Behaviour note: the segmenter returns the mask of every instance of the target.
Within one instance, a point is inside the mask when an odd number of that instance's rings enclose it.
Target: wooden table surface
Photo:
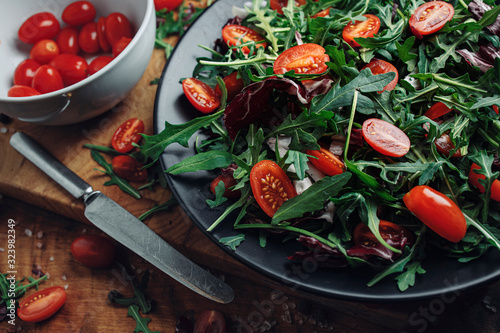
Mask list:
[[[76,200],[10,147],[8,140],[14,131],[23,131],[31,136],[96,189],[102,191],[136,216],[171,198],[170,190],[158,187],[140,192],[144,196],[139,200],[134,199],[113,186],[102,186],[107,178],[94,168],[100,168],[92,159],[88,150],[82,147],[85,143],[108,145],[116,127],[130,117],[142,118],[146,124],[146,133],[152,134],[155,85],[150,83],[161,75],[165,60],[163,51],[155,50],[144,76],[124,101],[103,115],[80,124],[58,127],[41,126],[15,121],[0,126],[0,273],[7,272],[7,224],[9,219],[16,220],[16,261],[18,278],[35,276],[32,269],[37,267],[50,276],[41,288],[57,285],[67,288],[68,300],[54,318],[37,324],[24,323],[17,318],[15,328],[4,321],[0,323],[0,331],[49,332],[133,332],[136,324],[127,314],[127,309],[110,303],[107,298],[108,291],[115,289],[126,295],[132,295],[132,288],[123,278],[117,263],[108,269],[94,270],[78,264],[70,253],[71,241],[83,234],[102,234],[83,217],[83,204]],[[119,261],[131,265],[138,278],[147,270],[152,274],[147,291],[154,301],[149,328],[153,331],[174,332],[175,322],[182,315],[186,314],[196,319],[203,310],[216,309],[224,313],[228,326],[227,332],[413,332],[500,332],[500,320],[500,282],[471,291],[459,293],[445,302],[439,297],[425,301],[401,304],[364,304],[332,299],[306,294],[275,282],[249,269],[231,257],[206,238],[192,223],[179,206],[169,211],[156,214],[145,222],[148,226],[185,255],[222,278],[235,290],[235,300],[229,305],[217,304],[194,293],[173,280],[127,249],[119,247]],[[167,40],[173,45],[176,41],[176,37]]]

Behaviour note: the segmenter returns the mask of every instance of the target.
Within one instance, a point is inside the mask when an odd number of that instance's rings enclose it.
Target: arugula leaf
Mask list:
[[[410,287],[414,286],[416,278],[416,274],[422,274],[426,273],[425,269],[422,268],[420,262],[413,262],[405,266],[406,271],[396,277],[397,283],[400,291],[402,292],[406,290]]]
[[[136,326],[134,330],[135,333],[160,333],[160,331],[151,331],[148,327],[148,323],[152,320],[149,318],[144,318],[140,315],[138,306],[134,304],[134,305],[129,306],[129,308],[127,314],[131,317],[136,321]]]
[[[212,208],[218,206],[227,201],[227,199],[223,195],[225,191],[225,185],[223,181],[222,180],[216,185],[215,190],[215,196],[216,196],[215,200],[213,200],[207,199],[206,201],[209,207]]]
[[[236,247],[240,245],[245,239],[245,235],[243,234],[238,234],[240,235],[233,236],[223,237],[219,239],[219,242],[229,247],[232,251],[236,251]]]
[[[407,38],[402,45],[398,42],[396,41],[395,45],[398,52],[398,55],[401,61],[407,64],[407,68],[408,72],[412,72],[415,68],[418,55],[414,53],[411,53],[415,40],[415,36],[410,36],[412,37]]]
[[[299,178],[301,180],[305,178],[305,173],[307,169],[308,171],[308,164],[309,160],[308,155],[299,151],[293,150],[289,150],[287,159],[285,161],[286,164],[291,164],[295,167],[295,172]]]
[[[175,175],[188,172],[194,172],[202,170],[213,170],[219,168],[224,168],[229,166],[232,162],[232,154],[222,151],[211,150],[206,152],[199,153],[192,156],[186,158],[182,161],[168,168],[165,172],[170,174]]]

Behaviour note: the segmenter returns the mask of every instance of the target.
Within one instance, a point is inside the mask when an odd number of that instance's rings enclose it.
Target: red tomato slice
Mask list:
[[[72,242],[71,249],[71,253],[76,260],[83,265],[93,268],[105,268],[110,266],[113,262],[116,250],[113,242],[108,238],[97,235],[88,234],[77,238]]]
[[[432,120],[433,120],[442,116],[452,111],[452,109],[447,107],[444,103],[440,102],[438,102],[434,104],[426,111],[427,112],[423,115],[425,116]]]
[[[143,169],[143,165],[134,158],[130,156],[126,155],[117,155],[112,160],[112,166],[114,173],[120,177],[133,182],[141,182],[147,180],[147,170]]]
[[[252,29],[241,25],[230,24],[225,26],[222,30],[222,35],[224,42],[230,46],[235,46],[244,43],[251,42],[255,42],[255,48],[263,47],[265,48],[268,44],[262,41],[266,41],[262,36]],[[250,54],[250,49],[246,46],[242,47],[242,52],[245,54]]]
[[[83,25],[89,22],[93,21],[96,16],[96,10],[92,3],[88,1],[76,1],[71,3],[63,10],[62,17],[63,22],[69,25],[74,26],[78,26]]]
[[[396,157],[402,157],[410,150],[411,143],[407,135],[400,129],[394,125],[380,119],[372,118],[364,121],[362,128],[362,133],[364,138],[369,145],[378,152],[387,156]]]
[[[358,47],[361,45],[355,41],[354,38],[364,38],[373,37],[379,31],[381,22],[377,16],[370,14],[365,14],[366,20],[360,21],[350,22],[344,27],[342,36],[345,42],[354,47]]]
[[[270,8],[276,11],[280,14],[283,14],[283,7],[286,7],[288,3],[288,0],[270,0]],[[306,4],[306,0],[295,0],[294,2],[295,6],[299,7]]]
[[[211,183],[210,188],[211,192],[215,195],[215,189],[218,184],[222,181],[224,183],[225,189],[223,196],[229,198],[239,198],[241,195],[241,191],[239,190],[232,191],[234,190],[230,189],[236,185],[237,185],[237,181],[232,176],[223,173],[215,178]]]
[[[396,68],[390,63],[383,60],[378,59],[374,58],[366,65],[361,69],[369,68],[373,75],[384,74],[384,73],[393,72],[396,74],[394,79],[388,84],[382,90],[377,93],[381,93],[384,91],[389,91],[393,90],[396,86],[399,78],[399,74]]]
[[[423,4],[418,7],[410,18],[409,23],[410,29],[417,38],[422,39],[424,35],[428,35],[434,33],[442,28],[445,24],[453,18],[454,14],[454,7],[449,3],[442,1],[430,1]]]
[[[459,242],[465,236],[467,229],[467,225],[465,217],[458,206],[450,199],[442,193],[437,191],[430,187],[425,185],[421,185],[413,188],[402,198],[406,206],[419,220],[442,237],[452,242]]]
[[[411,247],[414,242],[414,236],[410,231],[403,227],[391,222],[383,220],[380,220],[379,225],[379,231],[382,237],[386,242],[397,239],[397,238],[402,239],[403,237],[407,239],[404,245]],[[372,232],[367,225],[363,223],[359,223],[356,227],[353,233],[353,240],[356,245],[362,245],[370,247],[377,247],[380,243]]]
[[[51,39],[56,36],[60,29],[60,24],[56,17],[52,13],[48,12],[42,12],[33,15],[26,20],[21,26],[18,32],[18,36],[21,41],[25,43],[33,44],[40,40],[45,39]]]
[[[99,56],[94,59],[89,65],[88,70],[88,74],[91,75],[95,74],[97,72],[103,68],[112,61],[113,61],[114,58],[110,56]]]
[[[57,312],[65,303],[67,295],[63,287],[56,286],[41,290],[19,301],[19,308],[17,311],[19,318],[27,322],[39,322],[49,318]]]
[[[325,64],[330,60],[329,56],[325,54],[325,50],[322,46],[315,44],[309,43],[307,44],[297,45],[286,50],[279,55],[273,66],[273,70],[275,74],[283,74],[289,71],[294,70],[296,74],[320,74],[326,71],[329,67]]]
[[[65,84],[70,85],[74,84],[86,78],[88,74],[88,66],[87,62],[84,58],[74,54],[60,54],[51,60],[50,65],[57,69],[61,75]]]
[[[322,172],[329,176],[332,176],[343,173],[345,167],[343,162],[335,155],[325,148],[321,148],[320,150],[313,150],[307,149],[306,153],[317,158],[313,158],[309,157],[309,161],[318,169]]]
[[[26,59],[19,64],[16,68],[14,74],[14,79],[13,81],[14,85],[18,85],[31,86],[33,78],[37,69],[41,66],[39,63],[32,59]]]
[[[37,70],[34,75],[32,83],[32,87],[38,91],[42,94],[47,93],[58,90],[64,88],[64,83],[62,77],[58,71],[53,67],[49,65],[41,65]]]
[[[53,40],[49,39],[44,39],[35,43],[30,52],[29,57],[34,60],[40,64],[46,64],[50,62],[54,57],[60,54],[60,50],[57,43]]]
[[[182,87],[185,95],[192,105],[198,110],[204,113],[209,113],[215,110],[219,107],[220,103],[220,99],[216,94],[213,88],[212,88],[200,80],[195,78],[186,78],[182,83]]]
[[[193,330],[190,330],[194,333],[226,333],[226,324],[225,320],[224,315],[221,311],[215,310],[203,310],[196,320]]]
[[[479,179],[483,179],[483,181],[486,177],[486,176],[475,172],[474,170],[478,170],[482,168],[481,167],[475,163],[472,163],[470,171],[468,177],[469,182],[474,186],[479,189],[480,192],[483,193],[485,192],[485,188],[481,183],[480,185]],[[490,190],[491,191],[490,198],[493,200],[500,202],[500,180],[497,179],[493,181]]]
[[[286,174],[275,162],[268,160],[262,160],[253,166],[250,173],[250,183],[254,197],[259,205],[266,214],[272,217],[285,201],[297,195],[296,191],[292,183]]]
[[[142,136],[139,134],[144,132],[145,126],[143,121],[139,119],[135,118],[131,118],[119,126],[115,132],[112,138],[112,147],[117,151],[121,153],[126,153],[134,148],[133,143],[137,143],[141,140]]]
[[[30,86],[18,85],[13,85],[8,91],[7,96],[10,97],[24,97],[40,95],[40,92]]]
[[[238,72],[234,72],[223,78],[227,92],[227,100],[230,101],[238,94],[241,92],[244,87],[244,83],[243,79],[239,78],[238,77]],[[221,96],[222,92],[218,84],[215,89],[215,92],[217,96]]]
[[[435,143],[437,151],[441,154],[447,157],[449,156],[451,151],[455,149],[455,146],[448,133],[443,133],[440,137],[435,140]],[[459,149],[455,151],[455,153],[450,157],[455,158],[463,157],[460,151],[460,149]]]
[[[56,41],[60,49],[61,53],[78,54],[80,50],[78,43],[78,38],[79,32],[78,28],[70,26],[62,28],[57,36]]]
[[[312,16],[312,18],[323,17],[328,17],[329,15],[330,9],[332,7],[329,7],[329,8],[325,9],[321,11],[320,11]]]
[[[180,6],[180,4],[184,1],[182,0],[154,0],[155,8],[156,11],[159,11],[165,9],[168,11],[174,10],[175,9]]]

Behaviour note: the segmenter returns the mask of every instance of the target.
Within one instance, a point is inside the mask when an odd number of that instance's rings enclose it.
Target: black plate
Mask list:
[[[403,293],[399,291],[393,278],[389,277],[370,288],[365,285],[376,273],[370,269],[352,269],[326,270],[318,269],[315,262],[291,263],[285,258],[301,247],[295,242],[282,243],[279,238],[268,239],[268,245],[264,248],[260,247],[257,233],[247,231],[245,241],[234,251],[219,243],[219,238],[240,234],[232,228],[235,215],[230,216],[210,234],[205,231],[220,215],[224,207],[217,209],[211,209],[206,205],[205,200],[212,197],[208,186],[216,174],[212,172],[197,172],[176,176],[167,176],[168,184],[191,220],[213,241],[232,256],[253,269],[287,286],[324,296],[357,301],[410,301],[437,297],[447,292],[460,291],[492,281],[500,277],[500,251],[493,250],[479,260],[465,264],[458,263],[456,260],[440,256],[428,257],[422,264],[427,273],[417,276],[416,284]],[[185,123],[200,114],[189,103],[183,94],[179,79],[191,76],[196,63],[196,57],[211,55],[197,45],[212,47],[216,39],[220,37],[222,25],[232,16],[232,5],[243,7],[244,0],[218,0],[204,12],[179,41],[164,70],[158,89],[155,106],[155,132],[158,133],[164,129],[165,120],[173,124]],[[164,169],[194,154],[192,137],[189,149],[176,144],[168,147],[160,159]]]

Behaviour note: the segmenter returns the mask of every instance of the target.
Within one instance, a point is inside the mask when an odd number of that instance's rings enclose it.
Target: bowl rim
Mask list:
[[[128,55],[138,42],[138,41],[144,34],[151,20],[155,19],[155,15],[150,14],[155,12],[154,5],[154,0],[146,0],[147,2],[146,9],[140,25],[128,46],[106,66],[97,72],[76,83],[55,91],[48,93],[33,96],[21,97],[6,97],[0,96],[0,101],[3,102],[15,103],[16,102],[20,103],[41,101],[70,93],[92,82],[97,80],[111,70],[111,68]]]

